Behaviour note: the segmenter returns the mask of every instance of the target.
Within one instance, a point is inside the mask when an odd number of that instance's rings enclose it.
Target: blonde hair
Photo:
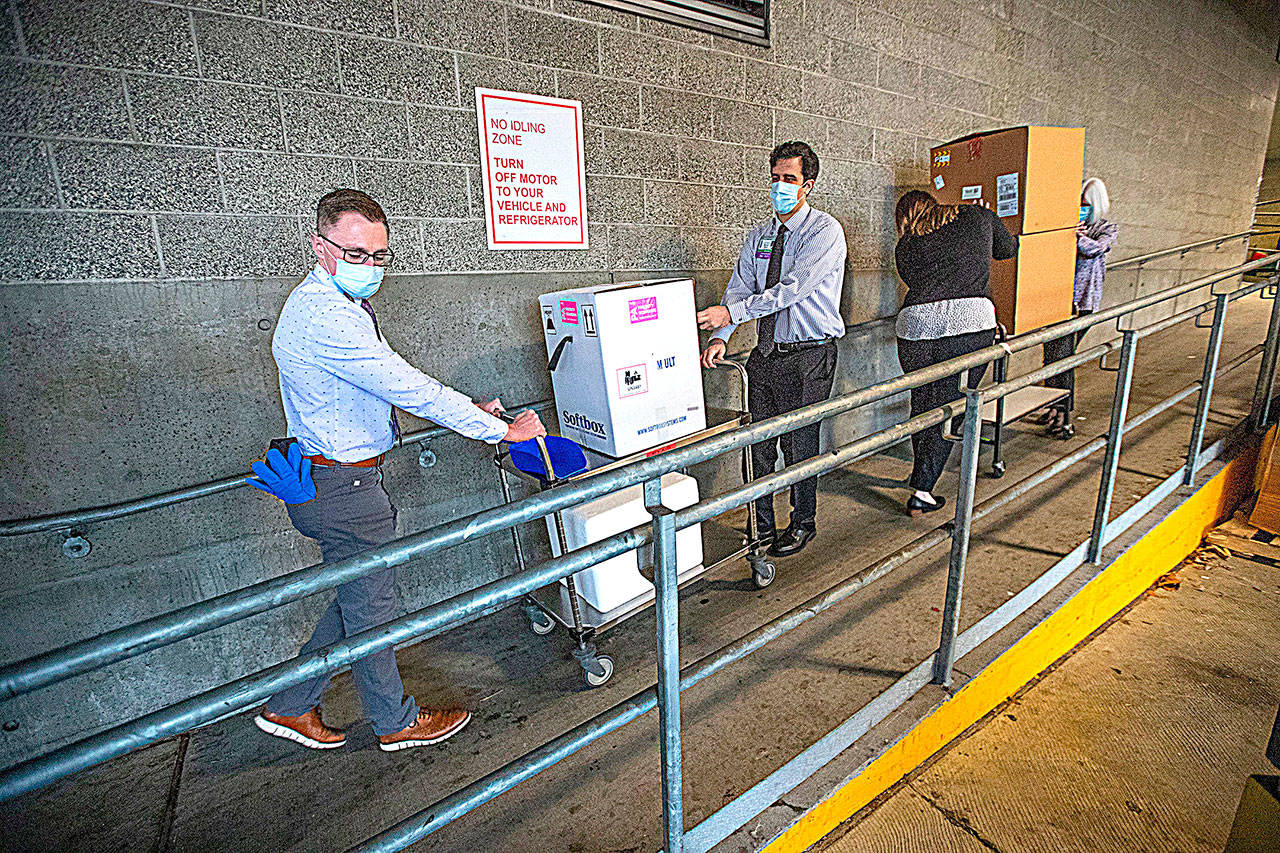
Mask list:
[[[1109,213],[1109,195],[1105,185],[1102,180],[1096,177],[1091,177],[1084,182],[1082,190],[1082,196],[1086,204],[1091,205],[1092,210],[1086,224],[1091,225],[1100,220],[1105,220]]]
[[[903,195],[898,201],[895,211],[895,221],[899,238],[921,236],[932,232],[954,220],[959,212],[959,206],[939,204],[929,193],[919,190],[912,190]]]

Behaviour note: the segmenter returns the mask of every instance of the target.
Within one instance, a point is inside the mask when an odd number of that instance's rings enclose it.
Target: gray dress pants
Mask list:
[[[325,563],[337,561],[394,539],[396,512],[383,485],[381,468],[315,466],[311,469],[317,495],[309,502],[286,507],[293,525],[302,534],[319,542]],[[307,654],[396,618],[395,570],[389,568],[339,586],[334,599],[299,654]],[[353,679],[365,713],[378,736],[398,732],[417,720],[417,706],[412,696],[405,696],[393,649],[387,648],[352,664]],[[318,705],[331,677],[328,673],[287,689],[269,698],[266,706],[273,714],[300,716]]]

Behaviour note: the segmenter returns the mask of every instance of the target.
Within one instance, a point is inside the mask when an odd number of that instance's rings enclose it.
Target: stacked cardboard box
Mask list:
[[[1072,289],[1076,251],[1075,228],[1079,220],[1085,137],[1084,128],[1036,127],[1025,126],[970,135],[931,149],[932,193],[941,204],[985,203],[993,209],[1011,233],[1021,237],[1018,257],[991,263],[991,286],[999,323],[1012,335],[1070,318],[1072,311]]]

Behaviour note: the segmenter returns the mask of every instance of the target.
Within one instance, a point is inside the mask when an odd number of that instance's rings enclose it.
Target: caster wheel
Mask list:
[[[1006,464],[1002,461],[993,464],[990,472],[990,476],[997,479],[1003,477],[1006,472]]]
[[[530,616],[530,628],[533,633],[538,636],[545,636],[551,633],[555,627],[554,621],[539,611],[537,616]]]
[[[753,568],[752,579],[754,586],[758,589],[763,589],[769,586],[774,580],[776,576],[776,567],[771,561],[762,561]]]
[[[584,670],[584,678],[588,687],[600,687],[610,681],[614,673],[614,662],[611,656],[605,655],[600,655],[596,659],[603,669],[602,675],[596,675],[588,670]]]
[[[1075,435],[1075,428],[1070,424],[1068,424],[1057,432],[1057,437],[1062,440],[1071,440]]]

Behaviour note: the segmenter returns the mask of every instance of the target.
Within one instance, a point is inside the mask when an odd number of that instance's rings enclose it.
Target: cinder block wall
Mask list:
[[[704,302],[716,298],[747,226],[767,215],[767,150],[787,138],[807,139],[824,159],[814,203],[840,218],[850,243],[844,310],[849,324],[837,388],[847,390],[897,373],[889,321],[896,307],[890,213],[898,193],[925,181],[929,146],[967,132],[1028,122],[1087,126],[1089,170],[1111,184],[1123,256],[1246,227],[1276,96],[1275,28],[1263,33],[1212,0],[1109,2],[774,0],[771,49],[754,47],[569,0],[340,0],[319,4],[280,0],[11,0],[0,8],[0,205],[4,380],[1,515],[17,518],[112,502],[241,472],[284,427],[268,343],[281,302],[308,266],[303,244],[315,198],[335,186],[358,186],[378,196],[390,212],[399,265],[377,298],[382,324],[398,349],[429,372],[474,394],[500,393],[509,404],[549,395],[533,299],[539,293],[584,282],[692,273]],[[315,561],[317,554],[290,529],[278,504],[244,489],[84,530],[95,547],[83,560],[62,557],[59,533],[0,541],[0,660],[12,660]],[[586,252],[487,252],[483,236],[473,91],[478,84],[583,100],[592,248]],[[0,717],[20,726],[0,735],[0,763],[11,763],[84,733],[292,655],[321,601],[309,601],[3,706]],[[482,447],[454,439],[434,443],[441,463],[426,471],[405,453],[386,472],[406,533],[498,502]],[[494,537],[401,571],[405,604],[415,608],[509,571],[510,542]],[[893,405],[842,420],[837,439],[895,420],[902,409]],[[707,384],[713,401],[730,394],[719,377]],[[1169,283],[1157,270],[1143,278],[1143,289]],[[1118,275],[1113,299],[1138,286]]]

